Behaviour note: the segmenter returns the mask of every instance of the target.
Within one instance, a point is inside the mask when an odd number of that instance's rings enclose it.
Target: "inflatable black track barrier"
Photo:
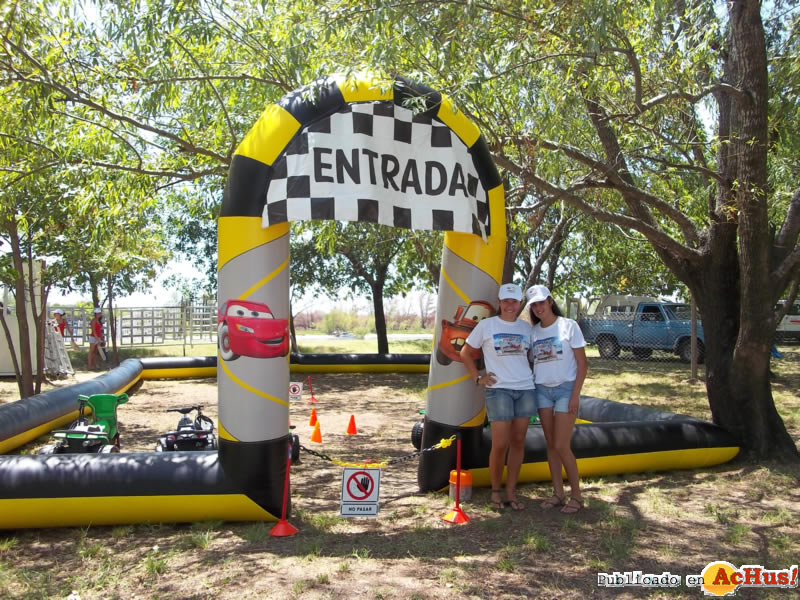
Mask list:
[[[735,457],[739,450],[737,442],[732,435],[720,427],[699,419],[591,397],[582,396],[579,419],[592,422],[575,425],[571,446],[582,476],[706,467],[726,462]],[[462,428],[462,468],[472,471],[474,486],[490,485],[488,469],[491,444],[491,427]],[[456,452],[454,445],[447,449],[421,455],[418,471],[418,482],[421,492],[440,490],[449,484],[449,471],[455,468]],[[527,436],[520,481],[542,481],[550,479],[545,438],[540,425],[530,425]],[[458,428],[435,423],[425,418],[422,447],[426,448],[455,433]]]

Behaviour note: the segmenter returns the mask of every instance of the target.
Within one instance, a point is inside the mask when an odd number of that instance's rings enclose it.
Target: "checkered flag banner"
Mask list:
[[[264,227],[287,221],[328,219],[346,221],[363,221],[410,229],[456,231],[476,234],[486,239],[489,227],[489,212],[487,195],[468,147],[448,126],[428,112],[416,114],[393,101],[372,101],[346,104],[337,111],[309,123],[297,131],[269,169],[262,223]]]

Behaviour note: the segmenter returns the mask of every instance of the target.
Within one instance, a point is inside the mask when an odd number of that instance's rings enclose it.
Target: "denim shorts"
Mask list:
[[[515,390],[503,388],[497,388],[487,387],[485,391],[486,408],[489,421],[511,421],[516,418],[529,418],[537,414],[535,389]]]
[[[547,386],[540,384],[536,386],[536,401],[539,410],[543,409],[552,408],[556,412],[566,413],[569,412],[569,402],[575,383],[574,381],[569,381],[559,385],[553,386]]]

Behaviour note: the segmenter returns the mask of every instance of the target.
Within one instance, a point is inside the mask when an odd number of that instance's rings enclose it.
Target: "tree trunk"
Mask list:
[[[12,217],[7,222],[7,229],[12,252],[12,259],[14,267],[18,275],[15,281],[16,313],[19,330],[20,372],[18,378],[21,397],[25,398],[34,395],[32,357],[30,339],[30,330],[26,310],[27,304],[25,290],[25,270],[21,252],[19,236],[17,229],[16,220]]]
[[[0,323],[4,332],[18,385],[19,392],[21,397],[24,397],[24,393],[20,368],[14,343],[11,333],[5,318],[5,307],[0,301]]]
[[[372,293],[375,326],[378,345],[378,354],[385,354],[389,352],[388,339],[383,301],[383,287],[381,283],[376,283],[371,285]]]
[[[296,336],[295,321],[290,307],[289,321],[290,333],[290,338],[291,352],[296,353],[298,352]]]
[[[771,235],[768,215],[767,144],[768,89],[766,46],[760,14],[760,3],[739,0],[730,4],[730,60],[725,73],[744,93],[735,96],[720,109],[728,113],[729,118],[720,120],[730,128],[721,132],[728,140],[728,148],[721,157],[720,164],[726,182],[736,182],[736,186],[722,186],[717,207],[728,209],[734,199],[738,223],[732,222],[711,228],[711,256],[729,257],[727,265],[709,261],[703,273],[703,286],[708,290],[703,310],[704,331],[712,334],[706,345],[708,394],[714,422],[724,427],[738,438],[747,456],[759,459],[770,458],[797,460],[800,455],[777,410],[771,392],[769,369],[769,354],[774,332],[773,313],[774,282],[770,280]],[[707,300],[713,297],[722,300],[712,307]],[[738,257],[738,264],[731,264],[734,257]],[[738,241],[734,233],[738,228]]]

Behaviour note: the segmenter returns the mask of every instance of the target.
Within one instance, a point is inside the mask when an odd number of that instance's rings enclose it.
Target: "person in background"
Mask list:
[[[56,322],[56,326],[60,333],[63,339],[68,331],[70,338],[73,347],[75,344],[74,335],[72,330],[68,322],[64,317],[65,313],[63,309],[57,308],[53,311],[53,315]]]
[[[96,370],[97,366],[100,345],[104,344],[103,331],[103,317],[101,308],[95,308],[93,317],[89,324],[89,334],[88,338],[90,345],[87,362],[88,361],[88,370]]]
[[[500,286],[498,296],[500,303],[499,315],[481,320],[470,333],[460,352],[462,361],[476,385],[485,387],[486,409],[491,426],[492,441],[489,460],[489,467],[491,483],[491,504],[497,510],[509,505],[513,510],[522,510],[526,507],[515,495],[524,453],[524,444],[530,419],[536,414],[536,404],[533,375],[528,356],[531,346],[532,326],[518,318],[522,302],[522,289],[514,284],[508,283]],[[472,354],[478,349],[482,350],[487,373],[481,377]],[[501,496],[503,471],[507,463],[505,501]]]
[[[561,513],[576,513],[585,505],[581,494],[577,461],[571,449],[571,440],[580,402],[580,392],[588,370],[588,364],[585,353],[586,342],[576,321],[564,317],[547,287],[535,284],[526,293],[533,330],[533,354],[537,404],[540,419],[547,445],[547,456],[554,492],[552,497],[544,501],[541,506],[547,509],[562,506]],[[562,476],[562,465],[566,473],[571,488],[570,499],[566,500]]]

